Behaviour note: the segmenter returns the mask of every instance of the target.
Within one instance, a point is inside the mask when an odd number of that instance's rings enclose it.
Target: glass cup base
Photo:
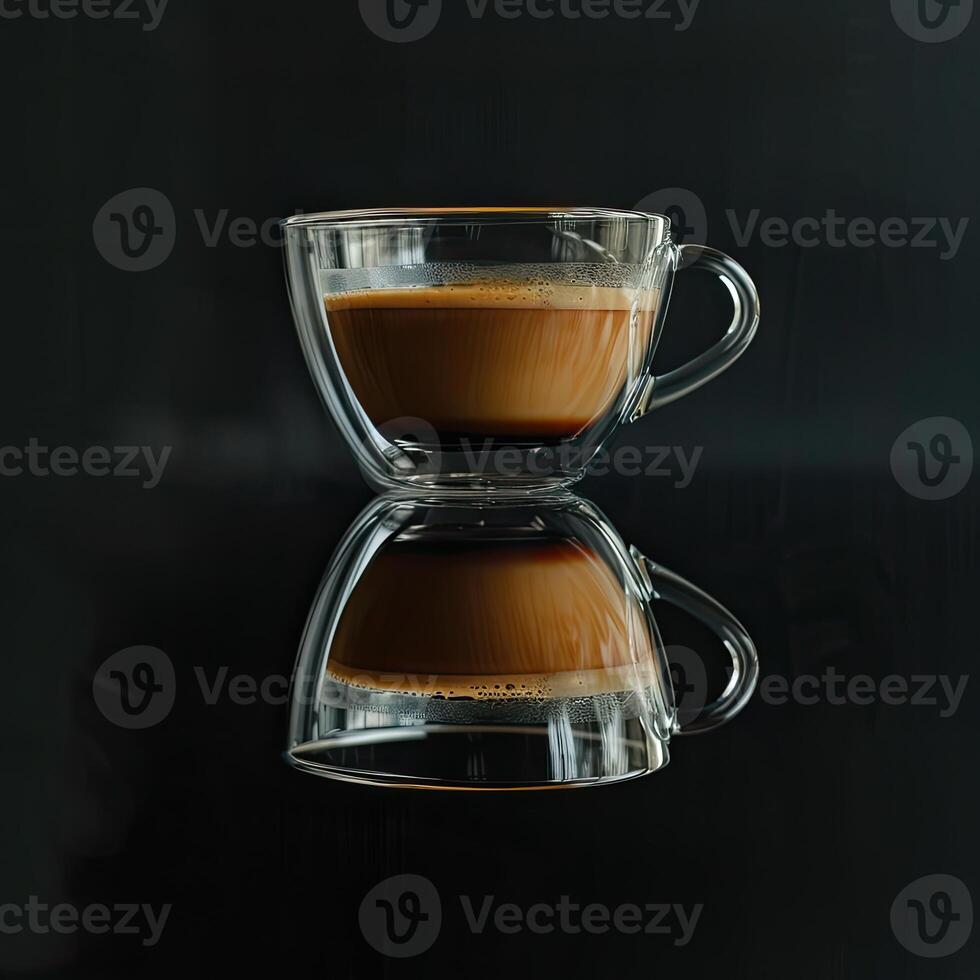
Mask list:
[[[364,478],[381,492],[397,491],[494,495],[537,495],[571,487],[585,475],[584,456],[583,451],[563,449],[559,446],[522,446],[490,441],[465,447],[425,445],[398,440],[384,449],[385,467],[363,457],[359,461]]]

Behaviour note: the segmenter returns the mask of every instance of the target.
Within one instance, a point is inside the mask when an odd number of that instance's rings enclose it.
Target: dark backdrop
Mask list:
[[[1,903],[173,905],[158,943],[134,935],[11,929],[0,935],[0,971],[68,978],[305,970],[319,976],[615,974],[625,970],[771,978],[976,977],[980,957],[976,936],[951,955],[926,959],[903,947],[889,919],[898,892],[924,876],[951,875],[978,894],[977,692],[968,685],[955,713],[936,704],[754,702],[726,730],[674,743],[668,769],[637,782],[581,793],[443,795],[374,790],[314,779],[284,767],[285,709],[280,703],[237,704],[224,688],[209,705],[197,677],[288,675],[313,591],[342,532],[372,496],[317,401],[292,330],[276,243],[207,242],[218,214],[262,222],[302,211],[372,206],[557,202],[631,207],[664,188],[683,188],[703,203],[708,241],[742,260],[759,285],[764,315],[755,345],[725,377],[620,433],[618,444],[703,449],[689,487],[667,477],[593,477],[580,486],[630,541],[725,601],[757,640],[764,676],[854,675],[961,678],[976,656],[977,478],[946,499],[925,499],[913,471],[890,465],[893,444],[950,435],[950,481],[967,476],[979,427],[978,234],[969,223],[957,248],[896,243],[883,221],[939,220],[973,222],[977,204],[980,17],[948,41],[899,25],[910,4],[844,0],[813,4],[703,0],[685,30],[672,3],[666,19],[472,16],[463,0],[448,0],[428,36],[400,44],[370,30],[353,0],[252,4],[171,0],[157,24],[135,3],[145,20],[46,17],[8,0],[0,26],[4,98],[0,440],[4,447],[173,447],[162,479],[18,474],[0,476],[3,564]],[[521,904],[704,903],[692,941],[679,948],[668,935],[469,932],[458,896]],[[427,953],[401,960],[383,958],[360,933],[357,908],[369,888],[403,872],[428,877],[442,897],[442,934]],[[93,696],[93,675],[110,654],[138,645],[158,647],[174,665],[176,702],[161,723],[134,732],[105,717]],[[133,272],[92,223],[108,200],[135,187],[160,191],[166,260]],[[725,298],[680,278],[659,362],[670,367],[716,336]],[[766,218],[865,218],[873,231],[842,247],[821,230],[815,244],[736,235],[755,212]],[[928,879],[925,900],[946,889],[964,931],[971,915],[961,892]],[[663,616],[667,642],[698,642],[681,617]],[[945,14],[968,16],[972,0]]]

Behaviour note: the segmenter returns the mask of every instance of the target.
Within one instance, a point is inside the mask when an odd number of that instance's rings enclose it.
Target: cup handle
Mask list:
[[[684,266],[678,271],[693,270],[707,271],[717,276],[729,290],[734,303],[734,316],[723,338],[700,355],[683,365],[662,375],[651,375],[647,380],[630,421],[634,421],[654,409],[669,403],[700,387],[730,367],[744,352],[754,337],[760,319],[760,301],[755,285],[743,267],[723,252],[703,245],[681,245],[677,250],[676,267]]]
[[[734,616],[716,600],[682,577],[645,557],[635,549],[630,550],[640,564],[649,585],[651,598],[665,601],[681,609],[710,628],[721,641],[731,658],[733,673],[725,689],[717,700],[705,705],[694,718],[682,726],[678,721],[674,725],[674,734],[695,734],[709,731],[729,721],[743,709],[756,687],[759,672],[758,655],[750,636]]]

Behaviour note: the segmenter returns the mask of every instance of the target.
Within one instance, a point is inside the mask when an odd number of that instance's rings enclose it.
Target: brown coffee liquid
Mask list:
[[[654,290],[643,293],[631,338],[631,305],[637,297],[635,290],[536,281],[371,290],[328,295],[325,299],[331,333],[344,372],[364,412],[384,434],[386,422],[407,417],[425,420],[443,441],[494,439],[518,443],[553,443],[576,436],[612,406],[648,346],[658,295]]]
[[[335,679],[360,687],[418,695],[465,699],[508,699],[583,696],[650,685],[654,676],[653,642],[643,609],[630,597],[609,566],[580,542],[563,539],[424,543],[397,541],[378,554],[359,580],[341,616],[331,647],[328,670]]]

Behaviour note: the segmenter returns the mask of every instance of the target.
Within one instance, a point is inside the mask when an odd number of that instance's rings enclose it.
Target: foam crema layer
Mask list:
[[[658,290],[640,291],[623,287],[553,282],[543,279],[533,278],[517,282],[491,280],[474,284],[449,284],[403,288],[381,288],[368,290],[339,292],[325,296],[326,310],[385,309],[491,309],[630,311],[636,303],[636,309],[649,311],[656,308]]]
[[[546,263],[505,263],[492,265],[467,262],[430,262],[370,265],[344,269],[323,269],[320,273],[320,281],[324,295],[372,291],[395,290],[453,286],[465,288],[490,284],[513,286],[531,285],[582,286],[636,292],[647,289],[649,270],[635,263],[591,263],[570,261]]]

